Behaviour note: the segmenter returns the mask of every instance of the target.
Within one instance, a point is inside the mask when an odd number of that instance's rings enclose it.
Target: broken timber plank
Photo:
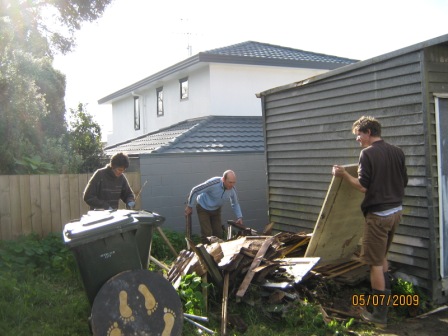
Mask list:
[[[344,179],[340,177],[333,176],[320,212],[315,225],[314,230],[306,251],[304,257],[321,257],[320,264],[328,264],[336,261],[350,258],[356,250],[363,231],[364,216],[360,210],[360,205],[363,200],[364,195],[354,188]],[[352,176],[357,177],[357,164],[344,165],[347,172]]]
[[[204,303],[205,311],[206,315],[208,312],[208,286],[203,286],[202,291]],[[202,281],[204,284],[208,284],[207,273],[206,271],[202,276]]]
[[[308,244],[310,239],[303,239],[303,240],[299,242],[291,247],[287,249],[285,250],[287,251],[282,251],[282,256],[281,254],[282,259],[284,257],[299,247],[303,246],[304,245]]]
[[[270,237],[269,239],[265,240],[255,257],[247,273],[236,294],[237,297],[243,297],[245,293],[255,274],[255,270],[260,264],[264,256],[268,249],[271,245],[275,238],[276,237]]]
[[[228,301],[229,281],[229,273],[225,271],[224,280],[223,292],[222,303],[221,326],[221,334],[222,336],[226,336],[227,334],[227,307]]]
[[[158,260],[152,256],[149,256],[150,261],[154,262],[157,266],[169,272],[170,270],[170,268],[166,265]]]
[[[222,288],[223,286],[223,278],[221,273],[215,261],[214,260],[207,251],[203,244],[200,244],[196,246],[191,242],[190,241],[190,246],[192,249],[196,254],[203,265],[204,265],[208,272],[211,276],[215,284]]]
[[[337,277],[341,275],[351,271],[365,265],[366,264],[361,263],[357,263],[347,268],[341,270],[337,272],[333,273],[326,278],[332,278]]]

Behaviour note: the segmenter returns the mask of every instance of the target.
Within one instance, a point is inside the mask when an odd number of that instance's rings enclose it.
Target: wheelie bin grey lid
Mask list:
[[[83,244],[120,233],[138,229],[139,221],[135,218],[129,215],[115,211],[103,210],[105,211],[89,211],[88,214],[82,216],[81,219],[67,223],[64,227],[63,233],[64,241],[67,245],[72,246]]]
[[[165,218],[157,213],[145,210],[131,210],[119,209],[118,211],[117,209],[117,214],[129,215],[135,218],[142,224],[147,224],[155,226],[159,226],[163,224],[165,220]]]

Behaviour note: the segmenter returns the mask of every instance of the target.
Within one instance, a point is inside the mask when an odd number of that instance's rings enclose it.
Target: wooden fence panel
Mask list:
[[[69,204],[70,220],[74,219],[76,216],[80,214],[80,200],[82,200],[82,194],[79,193],[78,175],[71,174],[68,176],[69,180],[69,184],[70,190],[69,197],[70,195]]]
[[[12,235],[16,237],[22,234],[21,208],[20,199],[20,185],[19,180],[20,176],[11,176],[10,181],[10,189],[11,211],[12,231]]]
[[[31,222],[32,214],[31,205],[30,182],[30,175],[23,175],[19,177],[19,192],[21,208],[22,233],[27,235],[32,232]]]
[[[61,217],[60,221],[61,225],[63,225],[71,220],[70,205],[70,194],[71,190],[69,183],[69,176],[67,175],[60,175],[60,215]],[[62,232],[62,227],[61,230]]]
[[[52,230],[51,224],[51,220],[52,214],[51,216],[50,193],[50,175],[39,175],[40,187],[40,200],[42,215],[42,236],[48,235]]]
[[[61,212],[60,188],[61,188],[59,175],[50,175],[50,194],[48,195],[50,199],[51,219],[51,231],[54,232],[62,231]]]
[[[40,193],[40,179],[38,175],[30,176],[30,187],[31,209],[31,226],[32,232],[37,232],[40,236],[42,233],[42,213]]]
[[[81,215],[87,213],[88,209],[89,211],[89,206],[84,202],[83,198],[84,190],[86,187],[88,182],[92,176],[94,174],[84,174],[82,175],[78,175],[79,179],[78,180],[78,186],[79,194],[78,198],[79,204],[79,213],[73,215],[71,219],[76,219],[81,217]]]
[[[33,232],[43,237],[51,232],[60,233],[68,222],[79,218],[90,209],[83,200],[83,192],[92,174],[65,174],[61,175],[6,175],[0,176],[0,240],[10,240]],[[125,173],[130,185],[136,195],[141,191],[141,182],[140,173]],[[135,207],[140,210],[140,198]],[[124,204],[120,201],[120,208],[125,208]]]

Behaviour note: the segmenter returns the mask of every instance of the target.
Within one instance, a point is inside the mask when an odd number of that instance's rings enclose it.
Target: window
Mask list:
[[[180,79],[180,98],[181,100],[185,100],[188,99],[189,93],[188,82],[188,78],[182,78],[184,79]]]
[[[134,129],[136,130],[140,130],[140,111],[139,96],[134,96]]]
[[[162,116],[164,115],[163,102],[163,87],[161,87],[156,89],[157,103],[157,116]]]

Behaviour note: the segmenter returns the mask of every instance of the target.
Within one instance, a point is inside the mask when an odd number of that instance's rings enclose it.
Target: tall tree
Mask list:
[[[66,82],[65,76],[52,67],[53,56],[56,52],[67,53],[75,47],[74,33],[80,28],[83,21],[93,21],[99,18],[112,0],[0,0],[0,168],[0,173],[7,174],[18,173],[16,162],[26,162],[22,159],[35,157],[45,151],[52,144],[58,143],[67,134],[67,125],[65,119],[65,106],[64,99]]]
[[[101,166],[102,161],[104,158],[103,146],[101,140],[102,136],[99,124],[95,122],[92,116],[87,111],[83,104],[78,104],[78,110],[70,109],[71,115],[70,124],[69,141],[72,153],[81,158],[79,165],[78,172],[83,173],[92,172]]]

